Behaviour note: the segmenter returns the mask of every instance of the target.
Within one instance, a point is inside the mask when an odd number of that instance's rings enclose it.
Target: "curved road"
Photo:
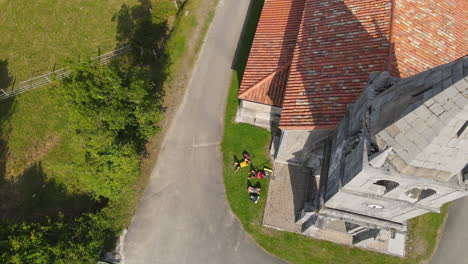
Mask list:
[[[431,261],[431,264],[464,264],[468,263],[468,252],[467,248],[468,242],[468,196],[455,201],[450,205],[446,225],[438,248],[434,256]]]
[[[224,112],[228,89],[231,78],[231,64],[250,0],[220,0],[212,23],[183,101],[170,126],[161,148],[159,159],[153,171],[136,214],[129,228],[124,244],[125,264],[147,264],[160,263],[165,264],[236,263],[285,263],[264,252],[245,232],[237,219],[231,212],[226,201],[222,176],[222,159],[220,151],[220,144],[223,132]]]

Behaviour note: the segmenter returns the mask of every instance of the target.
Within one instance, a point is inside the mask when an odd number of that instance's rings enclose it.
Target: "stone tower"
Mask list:
[[[468,161],[468,131],[465,131],[468,123],[468,84],[466,78],[468,71],[468,57],[401,80],[392,79],[386,72],[371,76],[370,84],[356,103],[349,107],[347,115],[338,128],[332,145],[330,163],[323,201],[326,207],[347,211],[399,223],[428,212],[439,212],[439,208],[444,204],[468,194],[465,188],[462,172]]]
[[[367,247],[362,242],[373,243],[371,248],[404,256],[404,244],[407,220],[429,212],[439,212],[441,205],[467,195],[468,132],[468,56],[455,61],[404,79],[392,78],[388,72],[376,73],[371,74],[368,86],[355,104],[349,106],[345,117],[341,122],[325,147],[321,169],[319,191],[314,201],[304,208],[301,221],[303,233],[314,237],[330,236],[330,230],[336,233],[341,229],[343,234],[348,235],[350,243]]]

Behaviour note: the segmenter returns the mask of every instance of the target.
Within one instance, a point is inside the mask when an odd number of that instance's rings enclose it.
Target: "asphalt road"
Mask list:
[[[449,212],[444,232],[441,239],[439,246],[430,263],[433,264],[464,264],[468,263],[468,196],[455,201],[449,206]]]
[[[136,214],[130,226],[124,244],[125,264],[176,263],[204,264],[255,263],[285,263],[268,254],[256,245],[252,238],[246,234],[236,217],[231,212],[226,201],[222,175],[222,157],[220,151],[220,144],[223,132],[224,112],[229,84],[231,79],[231,65],[240,33],[249,5],[250,0],[220,0],[217,10],[183,101],[170,126],[161,148],[159,159],[153,171]]]

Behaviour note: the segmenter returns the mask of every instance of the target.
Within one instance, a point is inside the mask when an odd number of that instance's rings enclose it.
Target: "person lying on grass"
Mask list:
[[[236,161],[233,163],[233,167],[234,167],[236,173],[240,168],[248,167],[247,166],[251,163],[249,162],[251,161],[243,159],[245,160],[240,161]]]
[[[257,203],[260,197],[260,193],[261,189],[260,187],[253,187],[249,186],[247,189],[247,191],[249,194],[250,200],[255,203]]]
[[[261,179],[266,178],[270,178],[270,174],[272,171],[270,169],[264,168],[262,170],[256,171],[253,169],[249,172],[249,176],[248,179],[256,178]]]
[[[244,157],[242,161],[235,160],[232,166],[235,170],[236,173],[240,168],[248,167],[247,166],[251,163],[250,160],[250,155],[246,152],[244,150],[243,157]]]

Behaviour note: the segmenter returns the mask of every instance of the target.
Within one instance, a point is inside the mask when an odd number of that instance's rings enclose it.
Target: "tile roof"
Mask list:
[[[468,1],[464,0],[266,0],[261,16],[239,92],[239,99],[282,107],[280,125],[281,129],[334,129],[345,113],[347,105],[354,102],[367,84],[369,72],[388,70],[395,76],[406,77],[454,60],[468,54],[468,16]]]
[[[376,1],[372,0],[319,1],[308,0],[306,3],[291,67],[284,100],[280,123],[281,129],[327,129],[334,128],[345,114],[347,105],[354,102],[366,85],[370,71],[384,71],[389,51],[389,37],[391,10],[391,0]]]
[[[468,54],[468,10],[468,0],[394,0],[395,5],[394,8],[391,35],[391,41],[394,47],[394,52],[392,60],[391,71],[392,75],[405,78],[423,71],[449,62]]]
[[[264,5],[250,53],[239,91],[239,98],[260,103],[281,106],[285,87],[287,80],[287,75],[292,58],[302,14],[305,0],[265,0]]]
[[[265,78],[249,88],[245,90],[238,95],[238,98],[241,99],[255,102],[265,104],[277,106],[281,106],[288,77],[290,67],[290,63],[287,63],[274,72],[265,77]]]

